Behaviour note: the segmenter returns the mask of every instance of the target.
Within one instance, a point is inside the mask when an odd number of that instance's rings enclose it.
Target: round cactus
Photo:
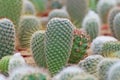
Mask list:
[[[74,29],[74,35],[72,48],[70,57],[69,58],[68,63],[73,64],[77,64],[79,61],[85,57],[85,55],[87,55],[86,51],[89,47],[89,38],[87,34],[86,36],[86,33],[81,30],[77,29]]]
[[[23,66],[25,67],[18,68],[13,71],[10,75],[9,80],[49,80],[49,77],[47,73],[43,72],[43,70],[40,70],[40,69],[27,66]]]
[[[64,69],[58,74],[52,79],[54,80],[70,80],[75,76],[83,74],[85,72],[83,70],[76,66],[70,66],[72,67],[68,67]]]
[[[115,17],[113,23],[114,34],[117,39],[120,40],[120,35],[119,37],[120,34],[119,29],[120,29],[119,25],[120,27],[120,18],[119,20],[120,16],[120,13],[118,13]]]
[[[88,7],[87,0],[67,0],[66,4],[67,8],[67,10],[73,22],[76,26],[78,28],[82,27],[81,26],[81,22],[82,24],[83,19],[87,13],[88,11]]]
[[[23,7],[24,5],[23,10],[23,15],[35,15],[36,13],[36,11],[34,5],[28,0],[24,0],[24,2]]]
[[[23,0],[11,0],[13,1],[9,0],[0,0],[0,9],[1,7],[0,14],[0,18],[7,18],[13,21],[13,22],[15,26],[16,27],[17,27],[20,19],[20,17],[22,13],[22,10],[23,6],[22,8],[23,4]]]
[[[59,0],[51,0],[51,5],[49,6],[53,9],[58,9],[62,8],[62,5]]]
[[[4,18],[2,19],[0,19],[0,59],[5,56],[13,54],[15,49],[15,31],[13,23],[9,20]]]
[[[110,69],[108,73],[108,76],[107,80],[119,80],[120,78],[120,62],[119,62],[115,64],[110,68]]]
[[[41,28],[40,22],[38,18],[34,16],[23,16],[21,19],[20,24],[18,38],[20,43],[20,47],[23,48],[30,48],[30,40],[32,36],[33,33],[40,30]]]
[[[44,47],[44,36],[45,32],[44,34],[45,31],[38,31],[34,33],[31,40],[31,48],[33,55],[35,61],[37,65],[41,67],[45,67],[46,69],[47,65],[46,62],[46,58],[44,50],[45,45]]]
[[[56,17],[61,18],[68,18],[69,20],[69,15],[65,10],[59,9],[55,9],[53,10],[49,13],[48,18],[49,20]]]
[[[100,18],[99,18],[98,14],[94,13],[96,12],[90,11],[86,16],[83,21],[82,25],[83,29],[87,32],[88,36],[89,34],[90,36],[91,41],[98,36],[100,30],[101,24]]]
[[[113,57],[111,56],[115,53],[113,52],[116,52],[120,50],[120,42],[110,42],[112,41],[104,43],[101,51],[101,55],[105,57]]]
[[[94,55],[95,54],[99,54],[100,56],[102,48],[102,47],[105,42],[114,41],[119,41],[113,37],[109,36],[98,36],[100,37],[96,37],[92,42],[91,45],[91,49]]]
[[[45,35],[45,48],[46,60],[49,71],[52,74],[50,75],[54,75],[60,71],[66,64],[70,55],[71,50],[73,41],[73,28],[74,28],[72,24],[68,19],[60,18],[53,18],[53,20],[52,18],[48,24],[47,29]]]
[[[16,54],[12,56],[7,56],[3,57],[0,61],[0,71],[3,73],[9,73],[16,68],[23,66],[26,64],[23,58],[23,57],[20,56],[20,54]]]
[[[116,6],[116,0],[99,0],[97,6],[97,11],[101,19],[103,24],[106,24],[107,22],[108,15],[110,10],[114,7]]]
[[[78,64],[80,68],[81,68],[86,71],[86,72],[91,74],[97,76],[97,66],[101,60],[102,61],[104,58],[100,55],[92,55],[90,56],[89,56],[83,60],[78,63],[80,64]]]
[[[97,67],[98,72],[98,76],[99,80],[107,80],[108,73],[110,69],[111,66],[120,61],[120,59],[106,58],[104,59],[98,64],[98,69]]]
[[[115,35],[115,34],[113,22],[115,18],[115,17],[120,11],[120,7],[115,7],[111,9],[108,16],[108,23],[110,28],[113,35],[114,37]]]

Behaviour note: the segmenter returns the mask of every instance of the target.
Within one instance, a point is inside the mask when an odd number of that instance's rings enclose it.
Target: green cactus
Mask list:
[[[93,76],[86,73],[84,74],[78,75],[73,77],[71,80],[99,80],[97,78]]]
[[[99,0],[89,0],[89,8],[92,10],[96,11],[97,3]]]
[[[34,5],[37,12],[37,13],[42,12],[44,12],[46,9],[46,4],[47,0],[30,0]]]
[[[96,37],[92,42],[90,47],[92,51],[92,54],[96,54],[100,55],[101,53],[102,47],[104,43],[110,41],[115,41],[113,42],[118,41],[118,40],[113,37],[109,36],[98,36],[100,37]]]
[[[99,80],[107,80],[108,73],[110,69],[111,66],[118,62],[120,62],[120,59],[112,58],[106,58],[104,59],[99,63],[97,68],[98,72],[98,76]]]
[[[20,44],[20,47],[23,48],[30,48],[30,40],[32,36],[33,33],[40,30],[41,29],[41,25],[39,19],[37,17],[33,16],[23,16],[21,19],[20,24],[18,36]]]
[[[35,15],[36,13],[36,11],[34,5],[28,0],[24,0],[24,4],[23,7],[24,5],[23,10],[23,15]]]
[[[90,34],[91,43],[93,39],[95,39],[98,35],[100,31],[101,23],[100,19],[98,15],[99,14],[94,13],[96,12],[90,11],[86,16],[83,21],[82,25],[84,30],[86,31],[89,36]]]
[[[26,64],[25,61],[22,56],[19,55],[21,54],[16,54],[12,56],[7,56],[3,57],[0,61],[0,70],[1,72],[6,74],[7,73],[12,73],[10,72],[16,68],[23,66]]]
[[[80,64],[78,64],[80,68],[81,68],[87,72],[87,73],[97,76],[97,66],[101,60],[102,61],[104,58],[100,55],[93,55],[89,56],[83,60],[78,63]]]
[[[53,9],[58,9],[62,8],[62,5],[59,0],[51,0],[51,6],[49,6]]]
[[[79,75],[84,74],[84,71],[80,68],[76,66],[72,66],[68,67],[64,69],[52,79],[55,80],[71,80],[74,76],[78,76]]]
[[[119,29],[120,23],[120,18],[119,20],[120,16],[120,13],[118,13],[115,17],[113,23],[113,28],[115,37],[119,40],[120,40],[120,33],[119,31],[120,27]]]
[[[0,18],[7,18],[11,20],[11,22],[12,20],[16,28],[17,26],[18,28],[18,22],[19,24],[20,17],[22,13],[22,10],[23,6],[22,8],[23,4],[23,0],[0,0],[0,10],[1,8],[0,13]]]
[[[72,49],[73,35],[73,28],[74,28],[72,24],[68,19],[60,18],[53,18],[53,20],[52,18],[48,24],[47,29],[47,30],[45,34],[45,48],[46,60],[49,71],[52,74],[50,75],[54,75],[60,71],[66,64],[70,55],[71,47]]]
[[[4,18],[0,20],[0,59],[5,56],[8,55],[9,55],[13,54],[15,49],[14,50],[15,44],[15,31],[13,23],[9,20],[5,18]]]
[[[120,7],[115,7],[111,9],[108,16],[108,23],[110,28],[113,35],[114,36],[115,36],[114,25],[113,26],[115,17],[120,11]]]
[[[43,72],[44,71],[35,67],[34,68],[29,66],[23,66],[25,67],[18,68],[13,71],[10,75],[9,80],[49,80],[49,76],[45,71]]]
[[[64,10],[59,9],[55,9],[53,10],[49,13],[48,18],[49,20],[56,17],[61,18],[68,18],[69,20],[69,14]]]
[[[107,80],[119,80],[120,78],[120,62],[119,62],[115,64],[110,68],[110,69],[108,73],[108,76]]]
[[[82,24],[83,18],[84,18],[88,11],[88,7],[87,0],[67,0],[66,4],[67,8],[67,10],[73,22],[77,28],[80,28],[81,26],[81,22]]]
[[[77,64],[80,60],[84,58],[87,53],[86,52],[86,51],[89,47],[89,38],[87,34],[86,36],[86,33],[78,29],[75,29],[74,31],[74,35],[72,49],[71,54],[69,58],[68,63],[73,64]]]
[[[112,56],[114,53],[115,52],[120,50],[120,42],[113,42],[112,41],[104,43],[101,51],[101,55],[105,57],[112,57]]]
[[[45,32],[44,34],[45,31],[38,31],[34,33],[31,40],[31,48],[33,55],[35,61],[37,65],[41,67],[45,67],[46,69],[47,66],[46,61],[46,57],[44,51],[44,36]]]
[[[114,7],[116,6],[116,0],[99,0],[97,6],[97,11],[101,19],[103,24],[106,24],[107,22],[108,15],[110,10]]]

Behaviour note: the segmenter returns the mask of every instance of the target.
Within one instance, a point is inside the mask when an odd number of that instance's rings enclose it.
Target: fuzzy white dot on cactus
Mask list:
[[[85,72],[80,68],[76,66],[70,66],[72,67],[68,67],[64,69],[53,78],[53,80],[69,80],[74,77],[74,76],[79,75]]]
[[[17,54],[14,54],[11,58],[9,62],[9,66],[8,67],[9,73],[14,69],[18,67],[21,67],[26,65],[26,63],[24,59],[21,55],[20,53],[15,53]]]
[[[91,49],[93,54],[99,54],[100,55],[101,54],[101,50],[104,43],[110,41],[119,41],[115,38],[110,36],[100,36],[96,38],[95,38],[91,44]]]

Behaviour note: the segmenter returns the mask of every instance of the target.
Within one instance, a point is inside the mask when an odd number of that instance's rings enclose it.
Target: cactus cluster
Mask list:
[[[60,9],[55,9],[53,10],[49,13],[48,18],[49,20],[56,17],[59,18],[68,18],[69,20],[69,13],[68,15],[67,11]]]
[[[41,28],[41,24],[38,18],[34,16],[30,15],[31,16],[23,16],[20,21],[20,25],[18,35],[18,37],[21,49],[22,48],[28,48],[26,49],[30,48],[30,41],[33,33],[40,30]]]
[[[87,72],[87,73],[97,76],[97,66],[101,60],[102,61],[104,58],[100,55],[93,55],[89,56],[83,60],[78,63],[80,64],[78,64],[80,68],[81,68]]]
[[[110,58],[106,58],[104,59],[99,63],[97,68],[98,74],[98,76],[99,80],[107,80],[108,73],[111,67],[111,66],[120,61],[120,59],[113,58],[115,59]]]
[[[46,60],[46,58],[44,50],[45,46],[44,43],[45,37],[44,39],[45,33],[45,31],[39,31],[35,32],[32,36],[31,43],[31,50],[33,54],[33,57],[37,65],[41,67],[47,67]]]
[[[73,43],[70,57],[69,58],[68,63],[72,64],[76,64],[87,55],[86,51],[89,47],[89,37],[86,33],[81,30],[77,29],[74,29],[74,33],[73,37],[74,35],[73,39]]]
[[[97,6],[97,11],[101,19],[103,24],[106,24],[107,22],[108,14],[111,9],[116,6],[116,0],[99,0]]]
[[[91,46],[92,54],[99,54],[100,56],[102,48],[104,43],[107,42],[112,41],[117,42],[115,41],[119,41],[113,37],[109,36],[101,36],[97,37],[92,41]]]
[[[88,7],[87,0],[67,0],[66,4],[67,8],[67,10],[73,23],[74,23],[77,28],[80,28],[82,25],[81,26],[83,19],[87,13],[88,11]]]
[[[98,15],[99,14],[94,13],[96,12],[90,11],[89,12],[85,17],[82,24],[83,29],[85,30],[88,35],[90,35],[90,39],[92,43],[92,40],[98,36],[100,31],[101,23],[100,19]]]
[[[54,18],[50,20],[47,26],[47,29],[45,35],[45,50],[46,60],[49,71],[52,74],[50,75],[54,75],[60,71],[66,64],[70,55],[71,50],[73,41],[73,28],[74,28],[72,24],[68,19],[60,18]]]
[[[32,4],[33,3],[28,0],[24,0],[24,2],[23,7],[24,5],[23,10],[23,15],[35,15],[36,13],[36,11],[34,5]]]
[[[13,23],[9,20],[5,18],[1,19],[0,20],[0,59],[5,56],[13,54],[15,49],[14,50],[15,46],[15,31]]]

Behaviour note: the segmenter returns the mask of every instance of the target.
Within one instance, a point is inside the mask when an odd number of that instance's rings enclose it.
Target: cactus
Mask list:
[[[101,55],[105,57],[109,57],[113,55],[113,53],[120,50],[120,42],[110,42],[112,41],[104,43],[101,51]]]
[[[73,66],[65,68],[52,79],[54,80],[70,80],[75,76],[83,74],[84,72],[82,69],[76,66]]]
[[[107,22],[108,15],[110,10],[114,7],[116,6],[116,0],[99,0],[97,6],[97,11],[101,19],[103,24],[106,24]]]
[[[89,36],[90,34],[90,37],[91,41],[98,36],[100,30],[101,24],[100,18],[99,18],[98,14],[94,13],[96,12],[90,11],[86,16],[83,21],[82,25],[84,30],[86,31]]]
[[[29,66],[23,66],[25,67],[18,68],[13,71],[10,75],[9,80],[49,80],[49,76],[46,72],[42,72],[44,71],[35,67],[34,68]]]
[[[49,20],[56,17],[61,18],[68,18],[69,20],[69,14],[64,10],[59,9],[55,9],[53,10],[49,13],[48,18]]]
[[[23,10],[23,15],[35,15],[36,13],[36,11],[34,5],[28,0],[24,0],[24,4],[23,7],[24,5]]]
[[[113,23],[114,34],[117,39],[120,40],[120,36],[118,35],[120,35],[119,31],[120,27],[119,29],[120,23],[120,18],[119,20],[120,16],[120,13],[118,13],[115,17]]]
[[[21,18],[19,30],[18,37],[20,43],[20,47],[23,48],[30,48],[30,40],[32,36],[33,33],[40,30],[41,28],[40,22],[38,18],[34,16],[24,16]]]
[[[53,9],[58,9],[62,8],[62,5],[59,0],[51,0],[51,6],[49,6]]]
[[[50,74],[53,75],[55,75],[57,73],[65,66],[70,55],[71,50],[72,46],[73,38],[73,28],[74,28],[72,24],[68,19],[60,18],[54,18],[50,20],[48,24],[46,33],[45,34],[45,48],[46,60]]]
[[[0,20],[0,59],[5,56],[13,54],[15,45],[15,31],[13,23],[9,20],[5,18],[4,18]]]
[[[89,8],[92,10],[96,11],[97,4],[98,0],[89,0]]]
[[[85,57],[85,55],[87,55],[86,51],[89,47],[89,38],[87,34],[86,36],[86,33],[78,29],[74,29],[74,35],[72,49],[71,54],[69,58],[68,63],[75,64],[79,62],[79,61]]]
[[[108,23],[110,28],[113,35],[114,37],[115,35],[115,34],[113,22],[115,18],[115,17],[120,11],[120,7],[115,7],[111,9],[108,16]]]
[[[73,77],[71,80],[99,80],[97,78],[93,76],[86,73],[79,75]]]
[[[78,28],[82,27],[81,26],[81,22],[82,24],[83,19],[87,13],[88,11],[88,9],[87,0],[67,0],[66,4],[67,8],[67,10],[73,22],[76,26]]]
[[[7,18],[11,20],[12,22],[13,20],[13,25],[14,23],[16,29],[18,26],[18,22],[19,24],[20,17],[22,13],[23,0],[11,0],[13,1],[9,0],[0,0],[0,9],[1,7],[0,14],[0,18]]]
[[[99,54],[100,56],[102,48],[102,47],[105,42],[112,41],[119,41],[113,37],[109,36],[98,36],[100,37],[96,37],[92,42],[91,45],[91,49],[94,55],[95,54]]]
[[[80,68],[81,68],[87,72],[87,73],[97,76],[97,66],[101,60],[102,61],[104,58],[100,55],[93,55],[89,56],[83,60],[78,63],[80,64],[78,64]]]
[[[120,78],[120,62],[119,62],[115,64],[110,68],[110,69],[108,73],[108,76],[107,80],[119,80]]]
[[[98,74],[98,76],[99,80],[107,80],[108,73],[110,69],[111,66],[120,61],[120,59],[113,58],[115,59],[111,58],[106,58],[104,59],[99,63],[97,68]]]
[[[35,61],[37,65],[41,67],[45,67],[46,69],[47,66],[46,61],[46,57],[44,51],[44,31],[38,31],[34,33],[31,40],[31,48],[33,55]]]
[[[18,54],[16,54],[12,56],[7,56],[3,57],[0,61],[0,70],[1,72],[6,74],[7,73],[12,73],[10,72],[16,68],[23,66],[26,64],[23,58],[24,57],[22,57]]]

